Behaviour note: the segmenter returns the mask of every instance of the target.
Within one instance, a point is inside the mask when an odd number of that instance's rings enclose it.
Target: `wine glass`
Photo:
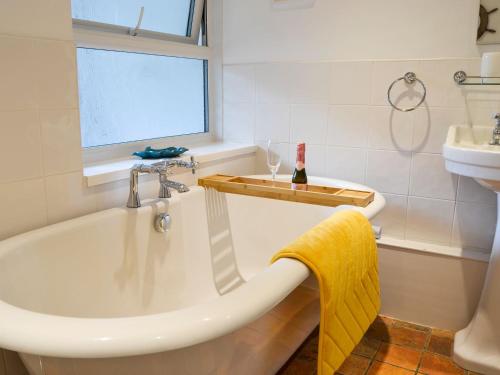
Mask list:
[[[270,139],[267,145],[267,164],[270,171],[272,175],[272,180],[275,181],[277,172],[278,172],[281,162],[281,157],[279,153],[279,146],[281,146],[277,143],[273,143]]]

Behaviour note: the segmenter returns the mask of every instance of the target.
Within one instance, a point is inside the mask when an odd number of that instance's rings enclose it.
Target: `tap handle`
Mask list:
[[[192,155],[190,156],[190,160],[192,167],[192,174],[194,175],[196,171],[196,170],[199,166],[199,163],[195,161],[194,156]]]

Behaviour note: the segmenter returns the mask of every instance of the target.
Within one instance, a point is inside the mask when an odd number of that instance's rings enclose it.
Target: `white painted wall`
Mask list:
[[[487,267],[487,263],[470,260],[440,256],[435,254],[415,252],[379,246],[379,269],[382,303],[381,314],[422,325],[452,330],[459,330],[466,326],[472,317],[479,299]]]
[[[386,0],[382,1],[364,0],[316,0],[314,8],[283,11],[272,10],[271,0],[224,0],[224,63],[287,61],[348,60],[361,59],[414,59],[452,57],[478,57],[478,50],[475,41],[479,0]]]

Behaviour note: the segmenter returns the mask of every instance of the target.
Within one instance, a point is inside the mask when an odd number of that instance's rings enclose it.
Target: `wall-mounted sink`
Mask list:
[[[478,182],[495,191],[500,191],[500,145],[490,145],[493,130],[492,127],[480,126],[451,126],[449,129],[447,139],[443,149],[443,155],[445,159],[447,170],[456,174],[475,178]]]
[[[480,301],[476,311],[469,325],[455,335],[454,352],[454,360],[461,366],[479,373],[490,375],[500,374],[500,224],[498,220],[498,211],[500,204],[497,204],[497,223],[495,237],[489,265]],[[500,145],[491,145],[494,127],[451,126],[445,143],[443,147],[443,154],[447,170],[453,173],[474,178],[481,184],[497,193],[497,202],[500,202]]]

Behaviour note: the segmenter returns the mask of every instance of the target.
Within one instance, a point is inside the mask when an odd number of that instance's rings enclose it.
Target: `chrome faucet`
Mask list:
[[[491,141],[488,143],[491,145],[500,145],[500,113],[495,113],[493,116],[493,118],[496,122],[495,128],[494,128]]]
[[[168,176],[172,174],[172,170],[174,167],[178,167],[191,169],[193,174],[200,164],[195,161],[192,155],[189,162],[181,160],[164,160],[150,165],[142,164],[137,164],[132,167],[130,171],[130,189],[127,207],[132,208],[136,208],[141,207],[138,189],[138,178],[140,174],[158,174],[159,176],[160,188],[158,198],[170,198],[172,188],[182,193],[189,191],[189,187],[184,184],[169,180]]]

